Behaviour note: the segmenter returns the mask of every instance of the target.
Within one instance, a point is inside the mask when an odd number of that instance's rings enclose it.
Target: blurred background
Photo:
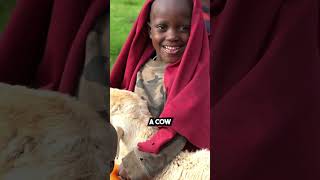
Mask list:
[[[116,58],[120,51],[122,46],[126,39],[135,20],[145,0],[110,0],[110,39],[110,65],[112,66]],[[16,3],[16,0],[0,0],[0,36],[3,31],[9,19],[11,13]]]
[[[110,0],[110,39],[110,65],[113,65],[116,58],[120,51],[122,46],[125,41],[140,10],[145,0]],[[0,0],[0,36],[3,31],[9,19],[11,13],[16,3],[16,0]]]

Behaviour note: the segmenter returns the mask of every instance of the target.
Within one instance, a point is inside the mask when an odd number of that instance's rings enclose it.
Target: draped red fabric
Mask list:
[[[202,13],[201,0],[193,0],[193,8],[191,24],[191,31],[187,46],[181,60],[173,64],[168,65],[165,70],[164,81],[165,87],[167,91],[167,100],[163,111],[159,117],[173,117],[174,119],[171,128],[175,131],[186,137],[191,143],[200,148],[209,148],[210,144],[210,107],[209,56],[209,47],[208,36],[204,24]],[[135,85],[137,72],[144,63],[151,58],[151,55],[155,52],[152,46],[148,33],[147,24],[152,0],[147,0],[144,5],[125,44],[122,49],[118,58],[112,70],[110,82],[112,87],[133,90]]]
[[[290,0],[286,1],[278,0],[261,1],[251,0],[227,0],[222,11],[218,16],[218,24],[214,25],[214,30],[212,47],[213,57],[213,121],[213,157],[214,179],[221,180],[269,180],[274,179],[289,180],[311,180],[320,179],[320,52],[320,2],[316,0],[306,0],[302,1]]]
[[[104,14],[108,13],[108,2],[105,0],[19,0],[16,5],[5,31],[1,34],[0,47],[0,81],[12,84],[18,84],[59,91],[65,93],[73,94],[78,83],[79,76],[83,67],[85,51],[85,42],[87,34],[94,24],[97,17]]]

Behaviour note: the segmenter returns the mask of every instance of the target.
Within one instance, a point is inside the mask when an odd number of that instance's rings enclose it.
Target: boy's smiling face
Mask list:
[[[181,58],[183,53],[185,49],[189,38],[191,26],[192,6],[192,2],[189,0],[155,0],[152,5],[150,15],[150,20],[149,27],[150,25],[149,34],[154,48],[155,48],[158,58],[166,63],[173,63],[177,61]]]

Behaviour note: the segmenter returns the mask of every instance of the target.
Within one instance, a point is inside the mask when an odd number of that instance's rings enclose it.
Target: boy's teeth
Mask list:
[[[179,47],[165,46],[166,49],[173,50],[180,48]]]
[[[163,51],[168,54],[175,54],[179,52],[180,51],[180,47],[176,46],[164,46]]]

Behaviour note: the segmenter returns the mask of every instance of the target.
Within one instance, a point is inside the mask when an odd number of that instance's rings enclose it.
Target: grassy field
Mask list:
[[[14,0],[0,0],[0,33],[2,32],[9,18],[11,10],[12,10],[14,6],[16,1]]]
[[[140,10],[145,0],[111,0],[110,3],[110,62],[111,68],[121,49],[123,44],[125,41]]]

